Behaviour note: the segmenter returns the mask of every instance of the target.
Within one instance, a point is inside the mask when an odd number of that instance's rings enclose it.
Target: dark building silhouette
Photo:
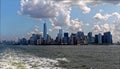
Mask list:
[[[20,39],[18,40],[18,44],[23,45],[27,45],[28,43],[27,39],[25,38]]]
[[[45,22],[43,25],[43,36],[44,44],[48,43],[47,42],[47,27]]]
[[[40,38],[40,34],[32,34],[32,35],[29,40],[29,44],[32,45],[37,45],[39,43],[37,43]]]
[[[88,44],[93,44],[95,42],[95,38],[93,37],[92,36],[92,32],[89,32],[88,35]]]
[[[103,38],[100,32],[98,35],[95,35],[95,44],[102,44],[103,42]]]
[[[77,32],[77,37],[76,35],[77,39],[77,44],[84,44],[85,38],[85,36],[83,32],[82,31],[78,31],[80,32]]]
[[[62,37],[63,33],[62,29],[59,29],[59,32],[57,36],[58,38],[58,42],[57,40],[58,44],[62,44],[62,40],[63,36]]]
[[[64,39],[63,37],[64,44],[67,44],[65,45],[69,44],[69,34],[68,33],[64,33]]]
[[[72,33],[70,37],[70,44],[75,45],[77,44],[77,35],[73,33]]]
[[[95,35],[95,44],[98,44],[98,35]]]
[[[105,32],[103,36],[103,43],[106,44],[112,44],[113,42],[112,41],[112,37],[111,32]]]

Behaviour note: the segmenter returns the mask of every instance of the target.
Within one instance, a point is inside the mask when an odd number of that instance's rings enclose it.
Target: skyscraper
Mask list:
[[[62,41],[62,29],[59,29],[58,38],[58,42],[61,43]]]
[[[98,37],[98,44],[102,44],[102,36],[99,32]]]
[[[69,36],[67,32],[65,33],[64,34],[64,44],[69,44]]]
[[[95,44],[98,44],[98,35],[96,33],[95,38]]]
[[[77,44],[77,38],[76,34],[72,33],[70,37],[70,44],[75,45]]]
[[[112,37],[111,32],[105,32],[103,38],[104,43],[107,44],[112,44]]]
[[[88,43],[92,43],[92,32],[89,32],[88,35]]]
[[[32,34],[32,35],[29,40],[29,44],[32,45],[37,45],[37,40],[40,39],[40,35],[38,34]]]
[[[47,28],[46,23],[44,23],[43,28],[43,38],[46,43],[47,40]]]
[[[84,44],[84,32],[80,31],[78,32],[77,33],[77,44]]]

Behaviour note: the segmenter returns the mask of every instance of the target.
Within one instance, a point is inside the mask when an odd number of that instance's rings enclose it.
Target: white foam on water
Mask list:
[[[68,59],[64,58],[56,58],[56,60],[61,61],[70,62]]]
[[[65,58],[60,58],[52,59],[40,57],[35,56],[28,54],[22,53],[24,54],[20,53],[17,53],[13,50],[8,49],[6,50],[2,53],[0,53],[0,59],[1,57],[0,62],[0,69],[64,69],[66,68],[59,67],[59,61],[63,61],[67,62],[69,61]]]

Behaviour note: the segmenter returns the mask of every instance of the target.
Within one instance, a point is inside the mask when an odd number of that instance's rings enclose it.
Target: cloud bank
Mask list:
[[[61,27],[65,26],[71,29],[72,30],[79,30],[81,28],[81,24],[77,24],[80,23],[77,19],[77,22],[76,19],[72,19],[71,21],[71,15],[70,17],[71,11],[71,7],[72,3],[71,5],[67,4],[67,1],[65,4],[65,1],[61,1],[47,0],[21,0],[21,8],[19,12],[19,14],[27,15],[34,18],[41,19],[46,19],[46,18],[50,20],[52,26],[56,28],[57,27]],[[84,2],[80,2],[79,4],[81,9],[83,12],[84,13],[88,13],[90,11],[90,7],[89,9]],[[77,25],[79,26],[76,26]]]
[[[51,23],[51,24],[54,28],[55,29],[59,29],[63,27],[66,27],[66,30],[69,31],[80,31],[82,30],[82,26],[84,23],[78,19],[77,18],[75,19],[71,19],[71,11],[73,6],[75,6],[79,7],[83,14],[85,14],[85,15],[90,13],[91,12],[91,8],[89,7],[95,6],[99,4],[111,4],[116,5],[120,4],[120,1],[118,0],[21,0],[20,3],[20,10],[18,12],[19,14],[24,15],[30,16],[30,17],[38,19],[44,19],[48,18]],[[95,20],[99,21],[103,20],[107,20],[111,17],[115,17],[116,18],[115,22],[115,27],[114,31],[119,30],[118,26],[117,28],[116,26],[119,25],[120,21],[119,22],[120,18],[120,14],[116,12],[115,12],[111,14],[107,14],[103,15],[101,13],[97,13],[94,17]],[[110,29],[112,28],[108,29],[110,25],[108,24],[106,24],[102,26],[96,25],[94,26],[94,30],[96,30],[103,31],[103,29],[100,28],[104,28],[104,30],[105,31],[112,30]],[[37,29],[34,31],[38,31]],[[115,32],[118,33],[119,35],[119,32]],[[49,30],[52,31],[52,30],[53,29]]]
[[[107,14],[103,15],[100,13],[96,13],[96,15],[94,17],[95,20],[100,21],[107,21],[111,18],[112,18],[115,20],[110,23],[104,23],[103,25],[97,24],[94,25],[93,30],[95,33],[100,33],[98,32],[103,33],[108,31],[112,31],[110,32],[112,33],[114,42],[120,41],[120,26],[119,28],[120,24],[120,13],[115,12],[111,14]]]

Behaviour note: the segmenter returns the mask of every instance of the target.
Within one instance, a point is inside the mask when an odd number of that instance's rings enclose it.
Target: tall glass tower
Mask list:
[[[62,29],[59,29],[58,37],[58,41],[61,45],[62,39]]]
[[[61,39],[62,39],[62,29],[59,29],[59,31],[58,38]]]
[[[43,37],[46,42],[47,40],[47,28],[46,23],[44,23],[43,28]]]

